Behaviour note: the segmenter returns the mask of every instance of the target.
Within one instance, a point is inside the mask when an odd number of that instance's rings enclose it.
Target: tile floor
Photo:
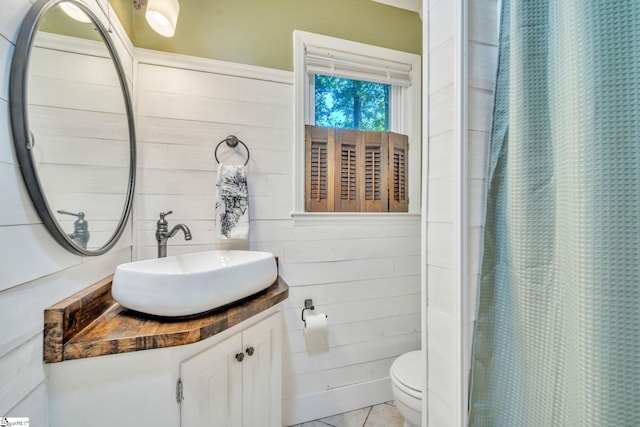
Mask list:
[[[404,422],[403,418],[397,411],[392,401],[360,409],[307,422],[289,427],[384,427],[402,427]]]

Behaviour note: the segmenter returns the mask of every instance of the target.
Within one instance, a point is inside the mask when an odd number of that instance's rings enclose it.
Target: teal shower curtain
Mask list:
[[[490,152],[484,250],[472,365],[469,423],[473,427],[582,426],[640,426],[640,0],[502,0],[500,51]]]

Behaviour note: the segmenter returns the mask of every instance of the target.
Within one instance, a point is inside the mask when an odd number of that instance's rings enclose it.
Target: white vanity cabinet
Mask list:
[[[216,426],[239,427],[281,427],[281,357],[282,325],[280,316],[276,314],[215,346],[205,350],[182,363],[180,367],[182,392],[181,413],[181,427],[205,427]]]
[[[81,427],[139,427],[143,426],[166,427],[196,427],[203,426],[228,427],[281,427],[282,335],[283,324],[281,304],[278,304],[202,341],[192,344],[80,359],[48,364],[49,422],[50,427],[74,426]],[[242,363],[236,359],[236,354],[243,354]],[[249,356],[247,350],[253,347],[253,354]],[[182,399],[179,391],[182,386]]]

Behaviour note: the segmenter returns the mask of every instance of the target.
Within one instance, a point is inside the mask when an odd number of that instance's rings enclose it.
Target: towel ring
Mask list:
[[[248,148],[246,144],[233,135],[229,135],[223,140],[218,143],[216,147],[214,152],[214,156],[218,164],[220,163],[219,158],[218,160],[217,153],[218,149],[222,143],[226,143],[227,147],[233,148],[237,147],[238,143],[243,145],[247,153],[247,158],[244,164],[245,167],[248,163],[250,158],[250,153]]]

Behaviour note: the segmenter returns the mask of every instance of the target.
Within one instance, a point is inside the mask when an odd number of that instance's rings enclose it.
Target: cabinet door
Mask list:
[[[243,427],[281,427],[281,416],[282,394],[281,390],[282,360],[282,317],[281,313],[277,313],[243,332],[243,348],[245,352],[245,358],[243,362]]]
[[[181,404],[181,427],[242,427],[242,363],[236,360],[235,355],[242,351],[242,339],[240,333],[219,344],[202,352],[181,364],[181,375],[183,386],[183,400]]]

